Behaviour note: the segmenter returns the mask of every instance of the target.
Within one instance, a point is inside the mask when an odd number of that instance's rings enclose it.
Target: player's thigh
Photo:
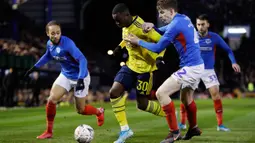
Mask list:
[[[153,73],[141,73],[143,74],[138,74],[137,77],[136,86],[136,90],[137,94],[147,96],[145,95],[150,95],[151,90],[153,85]]]
[[[137,99],[136,97],[138,104],[138,108],[144,110],[147,108],[148,102],[148,97],[150,94],[152,89],[153,83],[153,73],[144,73],[142,74],[138,74],[137,76],[136,87],[136,91]]]
[[[180,97],[183,104],[187,106],[188,105],[193,101],[193,97],[194,91],[193,89],[189,87],[184,87],[186,88],[182,88],[180,93]]]
[[[53,85],[50,92],[50,96],[48,100],[52,101],[52,102],[56,103],[62,98],[60,97],[64,97],[62,96],[67,93],[71,88],[70,82],[64,75],[60,74],[53,84]]]
[[[173,73],[171,77],[173,77],[176,81],[182,85],[181,87],[182,89],[188,87],[193,89],[194,91],[197,88],[201,78],[204,71],[204,64],[201,64],[201,65],[186,67],[184,67],[174,73]]]
[[[158,89],[156,92],[156,95],[159,100],[162,96],[170,96],[174,93],[180,90],[181,86],[181,85],[177,80],[172,77],[174,76],[170,76],[170,77],[166,79],[163,83]]]
[[[118,73],[117,74],[114,80],[114,82],[109,92],[110,92],[111,99],[112,98],[116,98],[120,96],[124,93],[125,90],[129,90],[131,89],[134,82],[134,77],[135,73],[126,66],[122,66],[122,67]]]
[[[215,86],[219,86],[220,84],[218,80],[217,76],[214,70],[212,69],[208,70],[204,70],[203,74],[201,78],[206,87],[206,89],[208,89]]]

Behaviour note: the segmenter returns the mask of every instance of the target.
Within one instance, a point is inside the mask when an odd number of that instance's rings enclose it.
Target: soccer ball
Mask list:
[[[93,140],[94,136],[94,129],[90,126],[85,124],[81,124],[83,125],[79,125],[75,130],[74,135],[75,140],[79,143],[89,143]]]

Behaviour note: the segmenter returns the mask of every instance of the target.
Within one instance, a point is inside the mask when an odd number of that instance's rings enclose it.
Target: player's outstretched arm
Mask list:
[[[24,76],[26,77],[31,73],[37,69],[44,65],[49,61],[53,58],[52,57],[48,49],[47,49],[45,53],[38,61],[34,66],[27,71],[26,72]]]
[[[124,40],[133,44],[135,44],[143,47],[153,52],[159,53],[165,49],[174,39],[178,33],[178,31],[176,29],[177,21],[172,21],[168,26],[167,30],[157,43],[152,43],[144,41],[140,39],[136,36],[132,34],[130,34],[126,37],[124,37]]]
[[[47,63],[51,60],[52,60],[52,57],[49,50],[47,49],[45,53],[34,66],[34,67],[39,68]]]
[[[216,35],[218,40],[218,43],[219,47],[223,48],[228,54],[229,59],[230,59],[232,64],[232,68],[233,68],[235,72],[241,72],[240,66],[237,64],[235,57],[232,50],[231,49],[223,39],[218,35]]]

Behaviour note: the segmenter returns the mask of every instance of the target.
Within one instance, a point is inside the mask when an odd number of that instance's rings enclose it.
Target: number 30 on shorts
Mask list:
[[[138,80],[139,83],[138,83],[137,87],[136,87],[138,91],[142,91],[140,90],[144,91],[147,91],[148,90],[149,82],[145,81]]]

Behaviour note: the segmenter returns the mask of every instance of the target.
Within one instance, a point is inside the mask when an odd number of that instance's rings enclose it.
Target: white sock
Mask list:
[[[129,126],[127,125],[123,125],[125,126],[121,126],[121,131],[125,131],[129,130]]]

